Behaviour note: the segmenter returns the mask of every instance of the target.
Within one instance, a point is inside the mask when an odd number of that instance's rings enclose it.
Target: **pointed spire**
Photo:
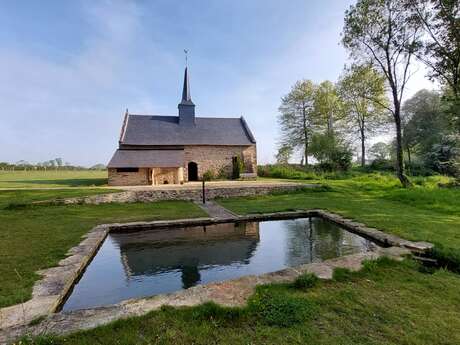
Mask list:
[[[179,114],[179,123],[186,125],[195,125],[195,106],[191,99],[189,82],[188,75],[188,68],[186,67],[185,69],[183,89],[182,95],[182,99],[178,106]]]
[[[182,95],[182,99],[181,103],[192,103],[190,92],[190,87],[188,75],[188,69],[186,66],[184,76],[183,90]]]

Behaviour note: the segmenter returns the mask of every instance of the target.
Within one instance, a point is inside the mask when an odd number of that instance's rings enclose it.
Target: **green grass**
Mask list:
[[[259,287],[246,308],[223,308],[210,303],[190,308],[175,308],[167,307],[140,317],[117,321],[105,326],[63,337],[41,337],[28,342],[35,344],[211,344],[431,344],[460,344],[460,338],[460,275],[443,269],[426,269],[411,261],[397,263],[384,258],[376,262],[367,262],[362,271],[354,273],[341,269],[334,271],[334,280],[316,282],[306,275],[294,283]],[[327,209],[408,239],[436,242],[436,255],[443,265],[452,269],[460,266],[460,189],[438,189],[437,183],[448,181],[443,177],[413,178],[414,188],[402,189],[396,179],[387,174],[353,174],[347,178],[318,176],[308,182],[321,183],[326,187],[285,194],[219,200],[221,204],[240,214],[319,208]],[[13,222],[18,222],[29,228],[23,239],[4,247],[32,246],[21,242],[30,237],[36,248],[42,240],[35,230],[47,227],[46,217],[59,234],[65,234],[62,241],[78,242],[78,238],[68,239],[68,229],[83,233],[87,230],[79,225],[80,221],[91,223],[113,216],[138,218],[147,215],[143,209],[153,205],[104,205],[100,209],[87,206],[76,206],[70,209],[51,206],[44,217],[37,208],[12,211]],[[58,236],[51,244],[43,244],[49,252],[60,251],[48,264],[63,254]],[[165,203],[160,216],[169,214]],[[32,198],[46,198],[50,195],[37,195]],[[52,220],[53,213],[63,221]],[[47,256],[42,254],[39,259],[44,263]],[[16,291],[10,285],[9,296]],[[35,224],[34,216],[42,220]],[[24,259],[30,265],[32,260]]]
[[[438,182],[443,181],[443,177],[433,177],[421,180],[420,184],[408,189],[401,188],[398,181],[389,175],[372,174],[360,176],[344,180],[316,180],[314,181],[325,184],[328,188],[306,190],[301,192],[244,198],[224,199],[219,201],[223,206],[239,214],[247,214],[320,208],[329,210],[410,240],[425,240],[452,248],[460,249],[460,189],[444,189],[435,187]]]
[[[294,289],[291,284],[261,286],[252,298],[248,308],[222,308],[210,303],[191,308],[176,308],[166,307],[141,317],[117,321],[109,325],[63,337],[44,337],[28,344],[58,345],[123,344],[317,344],[340,344],[344,345],[361,344],[427,344],[460,344],[460,295],[458,291],[460,276],[444,270],[438,270],[432,275],[420,272],[416,264],[409,261],[398,263],[388,260],[381,260],[360,272],[351,274],[339,281],[323,281],[306,290]]]
[[[11,203],[27,203],[38,200],[47,200],[58,197],[80,196],[92,194],[98,192],[93,190],[83,190],[43,191],[0,191],[0,308],[30,299],[33,283],[39,278],[35,272],[40,269],[55,266],[60,259],[64,258],[68,249],[78,244],[81,240],[81,236],[88,232],[95,225],[104,223],[146,220],[188,218],[205,216],[204,212],[192,202],[170,201],[151,203],[117,204],[55,206],[34,206],[9,210],[4,207]]]
[[[107,171],[99,171],[83,170],[75,171],[53,170],[49,170],[47,171],[0,171],[0,188],[42,188],[77,187],[90,187],[107,186]]]

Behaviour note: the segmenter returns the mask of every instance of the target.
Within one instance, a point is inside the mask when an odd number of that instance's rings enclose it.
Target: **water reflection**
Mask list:
[[[376,246],[371,242],[319,218],[301,219],[277,221],[217,224],[217,225],[143,231],[123,234],[110,234],[74,289],[64,306],[63,310],[72,310],[116,303],[126,299],[154,295],[188,288],[198,284],[230,279],[252,274],[261,274],[307,263],[321,261],[340,256],[369,250]]]
[[[180,270],[183,288],[188,288],[197,284],[201,279],[200,270],[205,270],[215,266],[233,265],[238,263],[247,264],[255,251],[259,238],[259,224],[255,221],[245,223],[228,223],[213,225],[163,230],[154,230],[134,233],[116,234],[111,235],[112,239],[120,250],[121,259],[127,279],[132,279],[137,276],[152,275],[164,272]]]
[[[287,231],[287,242],[286,259],[287,265],[292,267],[305,263],[305,258],[310,262],[318,262],[333,258],[355,253],[358,247],[362,251],[367,251],[376,246],[371,242],[350,232],[342,230],[332,223],[320,218],[312,217],[307,219],[300,219],[285,221],[284,225]]]

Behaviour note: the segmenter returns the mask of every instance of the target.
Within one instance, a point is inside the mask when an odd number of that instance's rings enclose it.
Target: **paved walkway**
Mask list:
[[[227,209],[213,201],[209,200],[204,204],[201,202],[196,201],[195,204],[196,204],[201,208],[212,218],[229,220],[236,219],[238,216],[233,213]]]

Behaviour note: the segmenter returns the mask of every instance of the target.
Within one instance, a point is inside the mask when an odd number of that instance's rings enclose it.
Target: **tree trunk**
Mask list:
[[[302,108],[303,122],[304,140],[304,148],[305,162],[305,166],[308,166],[308,131],[307,126],[306,109],[304,104]]]
[[[305,144],[305,148],[304,152],[305,160],[305,166],[308,166],[308,141],[306,137]]]
[[[408,158],[408,162],[410,166],[411,164],[411,158],[410,147],[408,146],[406,146],[406,150]]]
[[[396,96],[394,99],[394,107],[395,105],[394,113],[394,117],[396,129],[396,173],[401,183],[405,188],[410,186],[411,184],[404,172],[403,152],[402,141],[401,121],[400,112],[400,105],[399,101]]]
[[[364,169],[366,163],[365,152],[365,140],[364,125],[364,121],[362,121],[361,124],[360,128],[361,142],[361,165]]]

